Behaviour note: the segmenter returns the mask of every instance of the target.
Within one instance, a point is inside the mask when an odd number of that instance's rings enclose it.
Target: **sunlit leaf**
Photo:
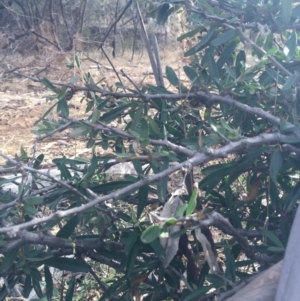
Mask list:
[[[198,189],[196,188],[194,188],[191,196],[186,210],[186,214],[187,216],[191,215],[194,211],[196,207],[197,203]]]
[[[161,227],[157,225],[153,225],[149,227],[142,233],[141,238],[141,240],[142,242],[148,244],[146,243],[151,243],[156,239],[158,238],[162,231]]]

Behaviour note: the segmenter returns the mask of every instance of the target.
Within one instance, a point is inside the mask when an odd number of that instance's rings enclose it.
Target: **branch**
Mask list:
[[[131,93],[118,93],[109,91],[98,87],[94,85],[86,85],[85,87],[79,86],[75,86],[71,84],[64,84],[56,82],[52,82],[53,86],[54,85],[65,87],[71,89],[74,93],[82,91],[100,93],[102,97],[110,96],[114,97],[118,99],[123,98],[132,98],[141,99],[147,102],[151,100],[161,99],[165,99],[175,101],[179,101],[185,99],[193,100],[205,106],[210,105],[214,103],[223,103],[235,107],[240,110],[244,112],[252,115],[256,115],[267,120],[272,124],[279,127],[281,119],[267,112],[260,108],[252,107],[235,100],[228,96],[220,96],[220,95],[207,92],[208,91],[201,90],[191,93],[179,93],[175,94],[171,93],[159,94]],[[16,71],[15,74],[28,78],[36,82],[40,82],[40,79],[21,73]],[[286,122],[287,129],[293,127],[292,123]]]
[[[278,143],[282,140],[291,136],[289,136],[278,133],[272,133],[268,134],[262,134],[255,137],[243,139],[236,142],[232,142],[221,148],[213,150],[214,149],[209,150],[205,153],[197,153],[191,158],[183,162],[169,168],[159,173],[147,177],[115,192],[110,193],[104,196],[100,196],[89,202],[81,206],[62,211],[58,211],[42,218],[35,218],[30,221],[17,225],[0,228],[0,234],[7,234],[11,235],[16,233],[21,230],[47,222],[58,219],[62,219],[68,216],[81,213],[102,203],[109,200],[116,200],[120,198],[124,195],[135,191],[141,187],[160,180],[165,177],[183,168],[191,169],[191,167],[201,165],[218,158],[224,158],[228,155],[251,147],[259,146],[265,144]],[[37,172],[38,171],[32,168],[33,172]]]
[[[81,123],[83,123],[93,128],[94,130],[108,132],[116,134],[119,136],[123,138],[132,140],[136,140],[136,137],[116,127],[108,126],[100,122],[96,124],[86,120],[85,121],[81,121],[77,119],[72,118],[68,118],[61,116],[61,117],[66,119],[73,123],[83,124]],[[172,143],[167,140],[158,140],[150,139],[150,144],[158,146],[163,146],[167,147],[177,153],[181,153],[189,157],[195,156],[196,152],[182,146],[177,145]]]

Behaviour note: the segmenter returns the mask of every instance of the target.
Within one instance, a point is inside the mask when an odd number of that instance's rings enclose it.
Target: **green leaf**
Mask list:
[[[57,113],[61,113],[64,117],[68,117],[69,115],[69,108],[67,102],[65,98],[64,98],[60,100],[59,100],[57,104]]]
[[[194,69],[189,66],[185,66],[183,67],[184,71],[189,79],[194,83],[196,83],[198,81],[199,83],[199,80],[198,75]]]
[[[65,301],[71,301],[73,300],[74,290],[75,290],[76,278],[73,276],[69,283],[69,285],[68,289],[66,293]]]
[[[209,290],[213,288],[213,285],[209,285],[211,286],[206,286],[193,291],[193,292],[188,295],[188,296],[181,300],[184,301],[194,301],[196,300],[200,297],[205,295]]]
[[[208,55],[208,66],[210,75],[212,79],[217,79],[219,78],[219,74],[218,67],[215,61],[211,52]]]
[[[283,92],[285,90],[288,90],[295,84],[297,77],[295,74],[293,74],[289,76],[286,81],[282,88]]]
[[[147,203],[148,197],[149,187],[147,184],[139,189],[138,199],[137,214],[137,219],[139,219]]]
[[[215,39],[211,41],[210,45],[216,47],[221,45],[227,42],[235,37],[236,37],[236,30],[234,29],[230,29],[222,34],[222,35]]]
[[[280,253],[284,253],[285,252],[285,248],[271,246],[267,248],[267,251],[272,252]]]
[[[186,233],[188,229],[186,228],[188,227],[183,227],[183,228],[179,230],[172,233],[171,234],[170,236],[175,239],[176,238],[180,237],[181,235],[182,237],[182,234]]]
[[[191,215],[194,211],[196,207],[197,203],[198,189],[196,188],[194,188],[188,204],[186,211],[186,216],[187,216]]]
[[[70,219],[58,232],[56,235],[56,237],[65,238],[69,238],[74,232],[74,231],[80,220],[79,217],[79,215],[76,215]]]
[[[233,283],[235,283],[236,277],[236,270],[234,258],[231,252],[231,249],[228,245],[224,247],[224,252],[226,259],[226,274],[227,278],[231,277],[230,278]]]
[[[157,24],[162,25],[166,23],[168,19],[169,15],[168,10],[169,12],[169,4],[165,3],[159,7],[157,15]]]
[[[153,225],[149,227],[142,233],[141,237],[141,241],[146,244],[151,243],[159,237],[162,231],[161,227],[158,225]]]
[[[70,136],[73,137],[83,136],[87,134],[90,130],[90,128],[83,126],[85,127],[81,127],[77,128],[70,133]]]
[[[275,211],[279,210],[279,205],[280,199],[278,190],[275,183],[271,179],[270,184],[270,197],[271,203]]]
[[[226,63],[224,67],[226,72],[232,79],[234,79],[235,81],[236,77],[236,76],[233,70],[232,70]]]
[[[274,233],[265,228],[263,230],[264,235],[274,243],[275,245],[276,246],[282,249],[285,249],[284,245],[282,243]]]
[[[38,213],[38,212],[39,211],[32,206],[28,206],[26,205],[21,208],[25,211],[24,212],[29,216],[32,216]]]
[[[196,53],[206,47],[216,34],[216,30],[214,29],[210,29],[204,37],[202,37],[201,41],[187,51],[184,55],[184,57],[187,57]]]
[[[283,23],[286,25],[288,25],[291,19],[292,13],[293,4],[293,0],[283,0],[282,2],[281,0],[282,8],[281,15]]]
[[[142,175],[144,174],[143,169],[141,163],[141,161],[137,159],[133,160],[132,159],[132,163],[138,175]]]
[[[289,194],[286,199],[285,205],[284,207],[286,212],[290,212],[294,207],[296,203],[300,198],[300,181],[293,187],[292,191]]]
[[[120,105],[120,106],[116,108],[111,110],[104,114],[99,118],[99,121],[108,123],[112,121],[118,117],[124,114],[125,110],[133,105],[131,103],[127,103],[127,104]]]
[[[237,44],[236,41],[231,41],[228,46],[224,49],[217,62],[218,69],[221,70],[224,65],[229,59],[232,55],[234,50],[235,49]]]
[[[280,168],[281,168],[282,164],[282,156],[280,151],[279,150],[275,150],[272,155],[270,165],[269,172],[272,179],[276,184],[277,180],[277,176]]]
[[[187,208],[187,204],[182,204],[184,205],[181,205],[176,214],[176,217],[180,217],[184,215],[184,211],[185,212]]]
[[[53,281],[52,276],[50,272],[49,268],[46,264],[44,267],[44,271],[46,286],[46,293],[47,299],[48,301],[52,301],[53,291]]]
[[[246,59],[246,55],[244,50],[241,50],[238,54],[236,58],[235,73],[236,78],[237,78],[244,72]]]
[[[138,229],[133,229],[135,230],[131,232],[127,238],[125,244],[124,251],[126,255],[130,253],[131,250],[134,246],[140,235],[140,233]]]
[[[171,226],[175,224],[176,224],[177,220],[176,218],[172,217],[170,218],[164,222],[164,226]]]
[[[33,167],[34,169],[38,169],[38,168],[44,159],[44,155],[42,154],[38,156],[35,161]]]
[[[42,298],[43,297],[43,293],[41,288],[39,280],[35,278],[32,278],[32,282],[34,290],[39,298]]]
[[[141,138],[144,139],[148,139],[149,137],[149,126],[147,120],[144,118],[142,118],[140,122],[141,128]]]
[[[179,85],[179,81],[178,78],[176,74],[172,68],[168,66],[166,66],[166,74],[168,81],[169,79],[170,84],[176,87],[180,86]]]
[[[23,296],[26,298],[28,298],[31,291],[31,286],[32,276],[29,274],[27,274],[25,280],[24,287]]]
[[[157,191],[158,197],[161,203],[165,203],[167,195],[167,189],[168,177],[166,176],[159,181],[157,185]],[[162,165],[160,167],[160,173],[168,168],[169,168],[169,157],[166,157]]]
[[[139,123],[140,123],[140,121],[143,115],[143,106],[141,106],[143,105],[139,106],[137,110],[135,111],[130,128],[130,129],[134,131]]]
[[[84,261],[68,258],[53,257],[42,261],[43,264],[62,270],[73,272],[89,272],[90,270],[90,266]],[[74,242],[74,246],[75,248],[75,244]]]
[[[54,92],[57,92],[57,88],[46,78],[44,78],[39,81],[42,83],[48,88]]]
[[[160,134],[160,130],[158,126],[156,121],[154,120],[149,116],[147,116],[147,120],[148,120],[150,126],[155,133],[156,134]]]
[[[201,26],[202,27],[198,27],[190,31],[183,34],[177,38],[177,41],[182,42],[184,39],[193,37],[198,33],[199,33],[200,30],[204,28]]]
[[[29,206],[33,206],[43,204],[44,201],[43,198],[39,197],[31,197],[27,199],[26,204]]]
[[[0,180],[0,186],[4,185],[8,183],[12,183],[12,182],[17,180],[21,177],[19,176],[20,177],[15,177],[7,179],[4,178]]]
[[[297,35],[295,31],[296,30],[293,30],[288,39],[284,47],[283,51],[286,56],[289,59],[287,60],[292,60],[294,58],[297,47]]]
[[[98,110],[97,108],[93,110],[92,117],[92,123],[95,123],[99,120],[100,114],[101,113],[100,110]]]
[[[5,259],[1,265],[0,267],[0,271],[4,272],[8,269],[10,268],[18,254],[18,249],[14,249],[16,250],[13,250],[5,254]]]
[[[135,244],[132,248],[128,255],[127,259],[126,270],[126,275],[128,278],[131,274],[134,267],[135,262],[140,248],[140,242],[137,240]]]
[[[163,261],[164,260],[166,256],[165,251],[158,239],[156,239],[150,243],[151,246],[154,251],[158,257],[159,258]]]

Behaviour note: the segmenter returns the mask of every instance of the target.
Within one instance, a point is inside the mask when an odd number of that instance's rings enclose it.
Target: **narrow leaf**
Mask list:
[[[208,65],[209,71],[211,78],[216,79],[220,78],[219,77],[219,74],[218,67],[215,61],[211,52],[208,55]]]
[[[131,124],[130,129],[134,131],[139,123],[140,123],[140,121],[143,115],[143,106],[141,106],[143,105],[139,106],[137,110],[135,111],[133,119]]]
[[[275,150],[273,154],[272,154],[269,171],[270,175],[272,179],[276,184],[277,181],[277,177],[280,167],[281,169],[282,163],[282,156],[280,151],[279,150]]]
[[[189,66],[185,66],[183,67],[184,71],[190,80],[194,83],[198,80],[198,75],[194,69]]]
[[[140,248],[140,243],[141,242],[137,241],[131,250],[129,254],[127,259],[126,272],[126,276],[128,277],[130,276],[132,271],[134,267],[135,262]]]
[[[286,56],[289,60],[292,60],[294,58],[297,47],[297,35],[295,31],[296,30],[293,30],[288,39],[284,47],[284,49],[283,51]]]
[[[34,163],[33,168],[36,169],[39,167],[42,162],[44,158],[44,155],[42,154],[40,155],[39,155],[36,159]]]
[[[169,4],[165,3],[163,5],[162,4],[158,10],[157,17],[157,24],[162,25],[166,23],[168,19],[169,14],[168,12],[169,8]]]
[[[149,227],[142,233],[141,237],[141,241],[146,244],[151,243],[158,238],[162,231],[161,227],[157,225],[153,225]]]
[[[43,294],[40,284],[39,280],[34,277],[32,278],[32,282],[34,290],[39,298],[42,298]]]
[[[45,280],[46,284],[46,292],[47,300],[50,301],[52,300],[53,292],[53,280],[48,266],[46,264],[44,267]]]
[[[149,186],[147,184],[139,189],[138,199],[137,214],[137,220],[140,217],[147,203],[148,197]]]
[[[197,203],[198,189],[195,187],[193,190],[192,194],[189,201],[186,211],[186,215],[188,216],[191,215],[194,211],[196,207]]]
[[[211,41],[210,45],[215,47],[218,46],[219,46],[227,42],[233,38],[236,37],[236,30],[234,29],[230,29],[222,34],[222,35],[215,39]]]
[[[28,298],[29,295],[31,290],[31,282],[32,278],[30,274],[27,274],[25,280],[23,295],[26,298]]]
[[[226,275],[228,278],[229,276],[231,280],[234,284],[236,277],[236,270],[234,258],[228,245],[224,248],[224,252],[226,257]]]
[[[204,37],[202,37],[201,41],[187,51],[184,55],[186,57],[187,57],[196,53],[206,47],[216,34],[216,30],[214,29],[210,29]]]
[[[168,66],[166,66],[166,74],[168,81],[169,79],[170,84],[176,87],[179,86],[179,82],[178,78],[176,74],[172,68]]]
[[[271,240],[277,247],[284,249],[284,245],[283,244],[275,234],[267,229],[263,229],[263,231],[267,238]]]
[[[76,215],[70,219],[58,232],[56,236],[57,237],[64,238],[68,238],[73,234],[75,229],[79,222],[79,215]]]
[[[131,103],[127,103],[127,104],[120,105],[120,106],[116,108],[111,110],[104,114],[99,118],[99,122],[100,121],[108,123],[112,121],[121,115],[125,113],[123,112],[132,105]]]
[[[281,14],[282,20],[283,21],[285,25],[289,24],[290,20],[291,20],[293,4],[293,0],[283,0],[285,1],[281,1],[282,5],[282,10]]]
[[[69,287],[66,294],[65,301],[72,301],[73,299],[74,292],[76,280],[77,279],[73,276],[69,283]]]
[[[73,272],[89,272],[90,270],[90,266],[84,261],[80,261],[75,259],[69,258],[52,257],[43,261],[43,264],[62,270]]]

